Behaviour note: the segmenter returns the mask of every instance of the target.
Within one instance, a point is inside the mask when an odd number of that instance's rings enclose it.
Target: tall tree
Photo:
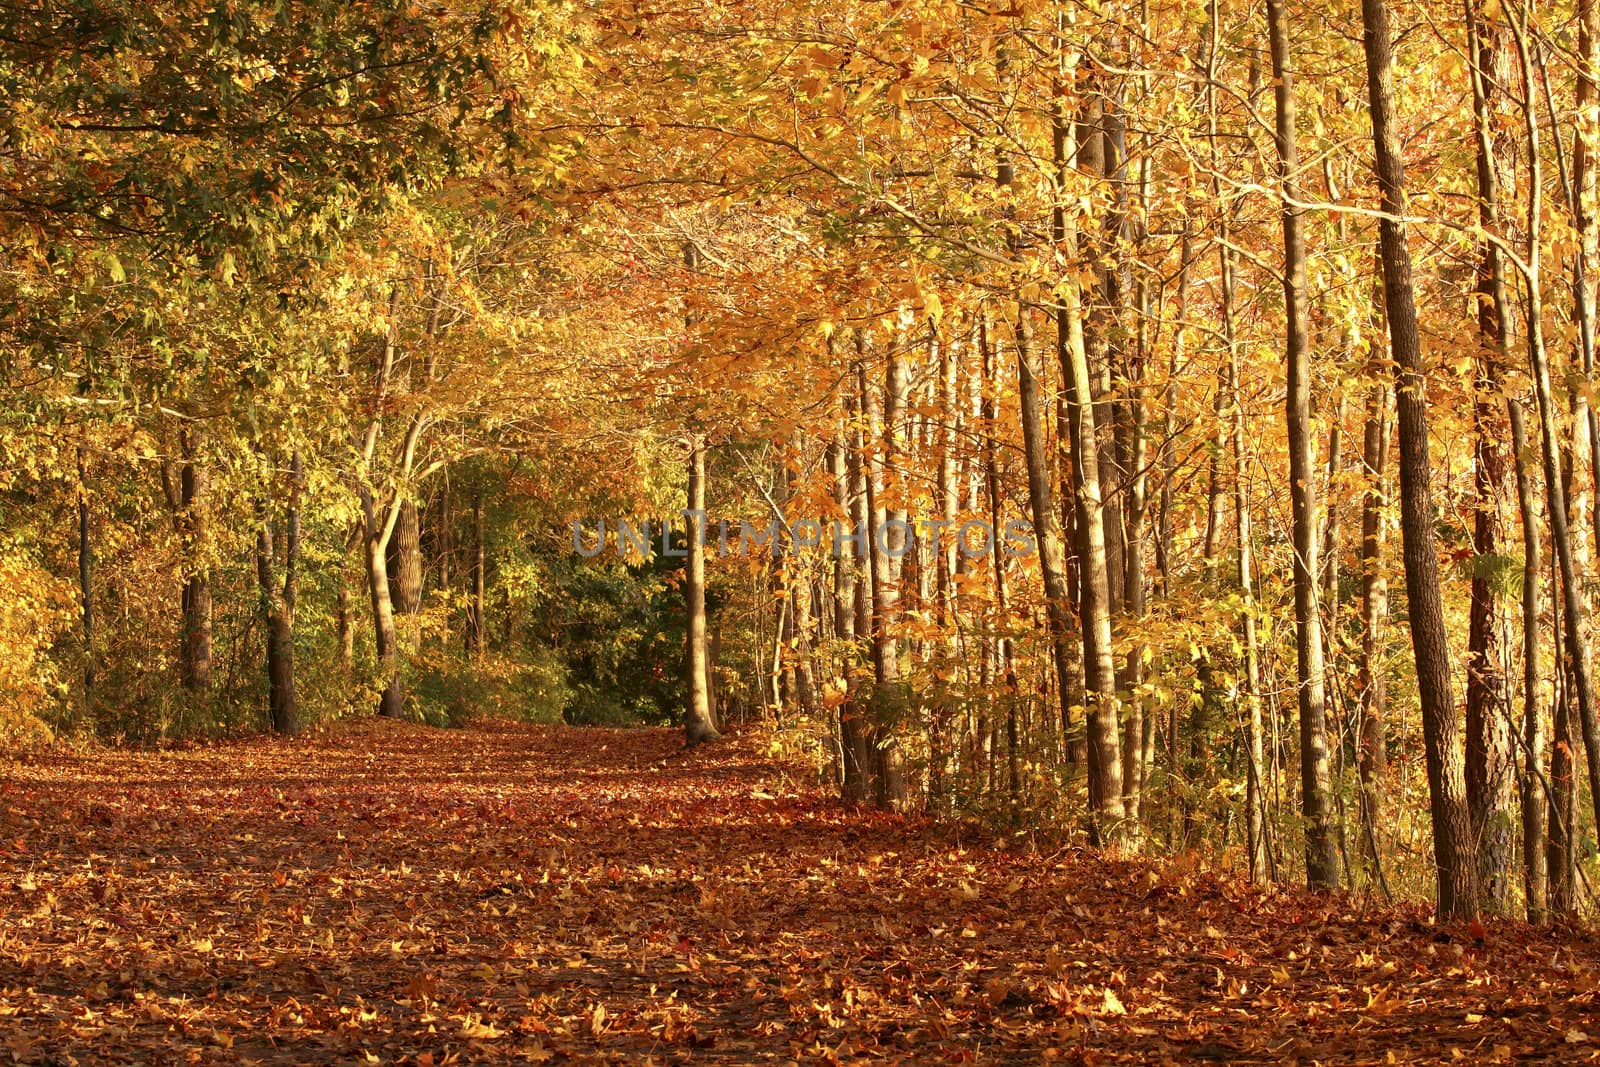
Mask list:
[[[1485,241],[1480,254],[1477,288],[1479,343],[1473,405],[1474,443],[1473,562],[1471,585],[1466,697],[1466,787],[1478,862],[1479,883],[1484,908],[1498,912],[1506,907],[1510,885],[1512,830],[1510,798],[1514,769],[1510,707],[1502,633],[1506,625],[1498,578],[1503,550],[1501,504],[1506,482],[1504,372],[1512,324],[1504,267],[1496,241]],[[1479,220],[1487,234],[1503,233],[1499,207],[1501,168],[1490,111],[1492,86],[1503,84],[1509,71],[1482,14],[1468,2],[1468,39],[1476,136]]]
[[[1478,913],[1477,882],[1451,678],[1451,659],[1444,618],[1434,527],[1426,381],[1416,309],[1406,218],[1406,177],[1395,120],[1392,38],[1387,0],[1362,0],[1363,42],[1367,68],[1370,111],[1381,206],[1380,247],[1391,352],[1395,364],[1401,503],[1401,527],[1412,640],[1423,723],[1436,873],[1436,905],[1441,918],[1464,918]]]
[[[269,472],[268,486],[257,505],[256,566],[260,603],[260,616],[266,632],[266,665],[269,687],[269,712],[273,731],[286,736],[296,735],[302,727],[295,671],[295,614],[298,596],[301,543],[300,497],[304,479],[304,466],[298,450],[292,456],[287,476],[281,525],[273,520],[276,472]],[[281,583],[276,575],[281,567]]]
[[[1302,807],[1306,825],[1306,877],[1311,888],[1331,888],[1337,885],[1337,859],[1333,830],[1326,715],[1323,636],[1317,590],[1319,571],[1314,434],[1310,403],[1312,369],[1307,327],[1305,247],[1300,189],[1293,70],[1283,0],[1267,0],[1266,9],[1275,86],[1276,124],[1284,251],[1285,349],[1288,382],[1286,404],[1289,444],[1301,761]]]
[[[711,706],[707,638],[705,582],[707,523],[705,507],[706,449],[704,437],[698,433],[691,433],[688,445],[688,485],[685,535],[687,556],[685,590],[687,614],[687,646],[685,659],[687,679],[688,704],[685,710],[685,729],[686,745],[693,747],[719,738],[714,712]]]
[[[212,671],[212,604],[208,567],[205,560],[204,497],[205,478],[198,453],[198,431],[186,418],[177,431],[178,461],[165,455],[161,468],[163,487],[188,572],[183,576],[179,658],[180,683],[190,692],[204,692],[210,688]]]

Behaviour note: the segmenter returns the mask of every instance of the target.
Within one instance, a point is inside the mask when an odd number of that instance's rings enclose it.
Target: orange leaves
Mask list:
[[[4,766],[0,834],[0,912],[13,973],[0,988],[8,1052],[31,1063],[45,1050],[93,1063],[112,1045],[162,1058],[444,1063],[691,1057],[707,1048],[730,1060],[880,1058],[890,1062],[952,1062],[981,1046],[995,1059],[1037,1062],[1064,1048],[1105,1063],[1216,1057],[1275,1062],[1299,1041],[1325,1059],[1357,1058],[1375,1046],[1434,1061],[1456,1047],[1560,1059],[1590,1045],[1592,973],[1551,963],[1558,940],[1521,926],[1467,925],[1468,951],[1409,912],[1357,919],[1335,898],[1260,892],[1206,875],[1068,852],[1054,858],[977,843],[955,845],[914,819],[850,812],[805,786],[802,768],[772,761],[752,737],[684,754],[677,733],[590,731],[495,724],[445,732],[367,720],[289,746],[255,742],[166,753],[51,754]]]

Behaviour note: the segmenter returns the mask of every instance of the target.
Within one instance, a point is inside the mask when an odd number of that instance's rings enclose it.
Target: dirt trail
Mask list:
[[[1591,937],[1511,925],[1440,931],[1412,910],[1357,916],[1352,901],[1246,887],[1077,853],[1046,857],[961,845],[916,823],[844,810],[738,740],[687,756],[669,731],[601,731],[491,724],[457,732],[369,721],[292,743],[256,741],[158,753],[53,754],[0,763],[0,1064],[144,1063],[817,1062],[1386,1062],[1587,1060],[1600,1053],[1600,953]]]

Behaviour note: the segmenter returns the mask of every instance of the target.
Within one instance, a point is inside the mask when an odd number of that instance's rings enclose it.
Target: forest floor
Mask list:
[[[676,732],[583,730],[491,723],[454,731],[367,720],[292,742],[261,740],[149,752],[48,752],[0,761],[0,1063],[596,1063],[605,1062],[1348,1063],[1583,1060],[1600,1056],[1600,947],[1592,936],[1509,924],[1438,929],[1417,909],[1374,912],[1345,897],[1265,891],[1170,866],[991,848],[910,820],[846,810],[741,738],[685,755]]]

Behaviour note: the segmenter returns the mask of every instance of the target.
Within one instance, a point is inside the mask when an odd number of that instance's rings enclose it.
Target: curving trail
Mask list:
[[[213,1063],[776,1062],[1185,1063],[1578,1061],[1600,1056],[1600,948],[1589,934],[1539,932],[1517,923],[1441,931],[1412,909],[1361,916],[1356,901],[1255,891],[1232,882],[1074,852],[1044,857],[967,844],[913,821],[845,811],[763,756],[749,737],[684,755],[676,732],[583,730],[490,723],[455,732],[369,720],[291,743],[258,740],[153,753],[45,754],[0,761],[0,1064]]]

